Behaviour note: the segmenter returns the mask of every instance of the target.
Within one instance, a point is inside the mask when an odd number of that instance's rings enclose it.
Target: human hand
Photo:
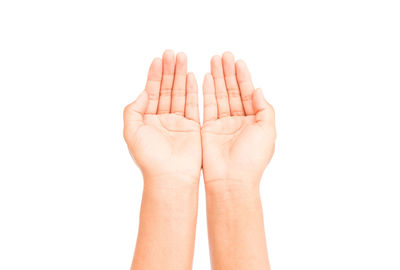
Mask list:
[[[198,181],[201,168],[201,141],[198,106],[197,85],[194,75],[187,72],[187,59],[185,53],[178,53],[175,58],[173,51],[166,50],[163,55],[163,59],[155,58],[151,64],[145,89],[135,101],[127,106],[124,111],[124,136],[131,155],[140,168],[145,178],[157,179],[172,175],[184,176],[185,181]]]
[[[187,63],[186,54],[178,53],[175,59],[173,51],[165,51],[162,59],[156,58],[151,64],[145,89],[136,100],[125,108],[124,115],[124,136],[131,154],[143,173],[144,183],[139,229],[132,269],[190,269],[192,264],[197,213],[198,193],[198,185],[201,167],[201,141],[198,106],[197,87],[194,75],[187,72]]]
[[[203,172],[206,185],[213,182],[239,180],[251,184],[258,184],[263,171],[271,159],[273,154],[276,135],[274,109],[264,98],[261,89],[254,89],[249,72],[245,63],[240,60],[235,63],[234,56],[227,51],[222,57],[214,56],[211,61],[211,73],[205,76],[203,85],[204,103],[204,123],[202,128],[203,160]]]

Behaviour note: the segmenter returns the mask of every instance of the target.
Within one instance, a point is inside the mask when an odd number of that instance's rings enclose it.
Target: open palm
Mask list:
[[[218,56],[214,56],[211,61],[211,73],[205,76],[203,87],[204,101],[204,122],[202,130],[203,156],[203,166],[205,183],[217,180],[238,179],[248,178],[259,179],[261,175],[271,158],[274,151],[275,135],[274,110],[264,99],[261,89],[254,89],[249,72],[244,62],[239,60],[235,63],[233,55],[229,53],[225,53],[222,58]]]
[[[187,73],[187,63],[186,54],[178,53],[175,60],[174,52],[168,50],[164,52],[163,59],[158,58],[154,59],[149,70],[145,91],[132,103],[125,108],[124,115],[124,136],[131,154],[141,169],[144,175],[156,177],[171,174],[182,174],[190,176],[190,179],[198,179],[201,166],[201,143],[196,79],[192,73]]]

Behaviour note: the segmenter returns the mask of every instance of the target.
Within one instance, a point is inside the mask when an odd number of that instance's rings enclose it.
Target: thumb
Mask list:
[[[256,121],[259,122],[259,121],[264,122],[268,124],[274,124],[275,118],[275,113],[273,107],[268,103],[264,97],[262,90],[259,88],[253,92],[253,98],[252,96],[253,102],[253,106],[256,116]]]
[[[138,97],[135,101],[125,107],[124,112],[124,126],[125,130],[129,130],[131,132],[135,132],[138,127],[143,124],[143,120],[144,114],[147,108],[148,102],[148,95],[146,91],[143,91]]]

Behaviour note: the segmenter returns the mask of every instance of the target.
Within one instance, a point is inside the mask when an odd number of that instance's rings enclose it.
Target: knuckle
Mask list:
[[[198,102],[194,101],[186,101],[186,106],[193,107],[197,107],[198,106]]]
[[[184,115],[184,112],[182,111],[175,111],[174,114],[182,116]]]
[[[180,97],[178,96],[185,96],[185,94],[186,90],[184,89],[173,89],[172,94],[172,96],[176,97],[176,96]]]
[[[148,91],[148,96],[149,100],[158,100],[158,92],[154,91],[150,91],[149,93]]]
[[[170,96],[172,91],[171,89],[161,89],[160,92],[160,96]]]
[[[231,112],[232,116],[243,116],[244,114],[244,112],[242,111],[233,111]]]
[[[205,101],[204,104],[204,108],[211,107],[216,107],[217,105],[216,101]]]
[[[159,108],[158,113],[163,114],[169,113],[169,110],[165,109],[160,109]]]
[[[245,94],[247,95],[242,95],[242,101],[251,101],[252,99],[252,94]]]
[[[219,112],[219,117],[226,117],[230,116],[230,113],[228,112],[221,112],[220,114]]]
[[[240,93],[239,89],[228,89],[229,96],[232,97],[240,97]]]
[[[219,91],[221,92],[217,92],[216,95],[217,99],[224,99],[228,98],[228,96],[227,92],[223,91]]]

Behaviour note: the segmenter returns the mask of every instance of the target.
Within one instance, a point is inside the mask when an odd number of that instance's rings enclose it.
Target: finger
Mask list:
[[[241,98],[246,115],[254,115],[254,111],[252,103],[252,96],[254,91],[254,87],[252,82],[251,79],[250,73],[244,61],[240,60],[236,62],[236,75],[240,90]]]
[[[222,57],[223,68],[226,86],[228,94],[230,107],[230,112],[232,116],[240,116],[244,115],[244,111],[238,84],[236,78],[235,65],[234,58],[233,54],[229,52],[225,52]]]
[[[221,118],[225,117],[230,116],[230,111],[229,104],[228,95],[226,87],[225,82],[222,65],[221,57],[219,56],[214,56],[211,60],[211,73],[214,79],[215,88],[218,108],[218,117]]]
[[[160,93],[158,109],[157,113],[159,114],[170,113],[171,101],[171,93],[174,79],[175,59],[174,52],[170,50],[166,50],[163,55],[162,62],[162,77]]]
[[[256,115],[256,121],[259,122],[263,122],[269,124],[273,124],[275,120],[275,115],[273,107],[268,103],[264,97],[262,90],[258,88],[254,91],[253,98],[252,97],[253,103],[254,111]]]
[[[199,123],[199,118],[198,97],[198,90],[197,83],[195,77],[193,73],[188,73],[186,81],[186,94],[185,113],[185,117],[189,119],[193,120]]]
[[[135,133],[138,127],[142,125],[143,125],[143,117],[148,105],[148,95],[146,91],[143,91],[138,97],[135,101],[125,107],[124,112],[124,134],[128,133],[126,132],[131,132]]]
[[[146,114],[155,114],[157,111],[159,96],[160,87],[162,72],[162,60],[159,58],[155,58],[152,63],[149,69],[147,82],[146,85],[145,89],[146,89],[148,95],[149,103],[147,107]]]
[[[215,92],[214,82],[212,77],[210,73],[207,73],[204,78],[203,85],[203,95],[204,111],[203,109],[204,117],[204,124],[208,121],[217,120],[218,116],[218,110]]]
[[[173,87],[172,92],[171,109],[171,113],[173,113],[184,116],[185,103],[186,93],[186,85],[187,63],[187,56],[183,53],[178,53],[176,57],[176,61],[174,79]]]

